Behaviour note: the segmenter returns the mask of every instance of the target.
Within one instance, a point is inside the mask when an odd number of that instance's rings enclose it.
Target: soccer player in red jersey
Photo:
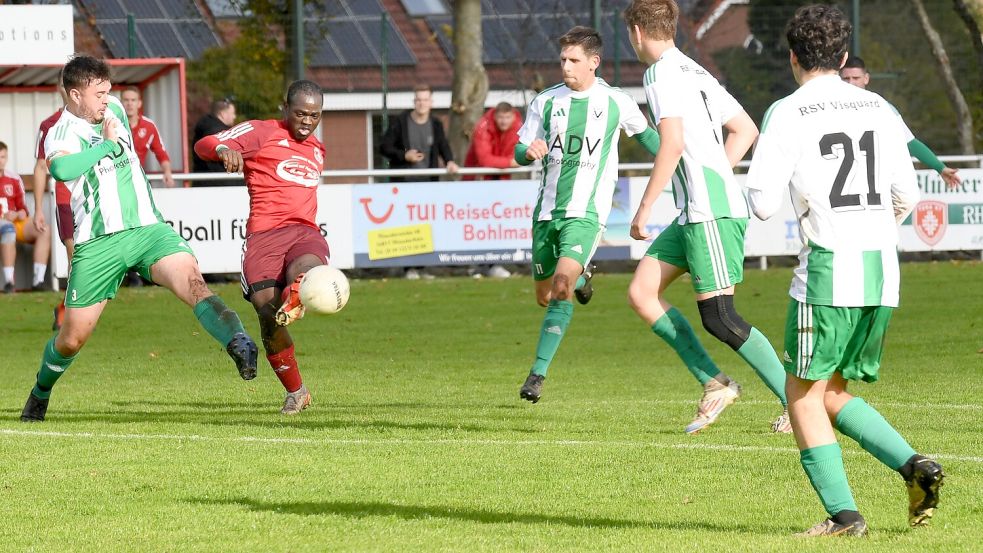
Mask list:
[[[175,186],[172,174],[170,159],[161,139],[159,130],[154,122],[140,113],[143,103],[140,89],[134,86],[127,86],[121,94],[121,99],[131,130],[134,142],[134,148],[141,165],[145,169],[148,152],[152,150],[160,166],[164,176],[163,182],[165,187],[170,188]]]
[[[48,169],[45,158],[44,145],[48,132],[57,122],[61,116],[63,107],[40,123],[37,140],[36,153],[37,160],[34,168],[33,191],[35,203],[34,224],[35,230],[39,233],[47,232],[47,228],[44,210],[36,206],[43,206],[43,198],[46,188]],[[55,216],[59,238],[65,247],[70,266],[74,251],[74,220],[71,208],[71,194],[64,182],[56,181],[55,186]],[[65,314],[64,298],[54,310],[52,330],[59,330],[63,322]],[[63,86],[59,83],[58,87],[62,100],[67,103],[66,96]]]
[[[299,300],[299,283],[305,272],[314,267],[328,263],[329,248],[315,221],[317,209],[317,191],[324,162],[325,148],[313,134],[319,124],[322,112],[323,93],[317,83],[300,79],[288,86],[283,120],[250,120],[222,132],[202,138],[195,145],[196,154],[205,161],[222,161],[228,172],[244,172],[250,203],[246,240],[243,247],[242,282],[243,295],[254,307],[259,317],[264,347],[271,366],[287,392],[281,414],[298,414],[310,404],[311,396],[300,375],[292,339],[286,329],[287,325],[303,316],[304,309]]]

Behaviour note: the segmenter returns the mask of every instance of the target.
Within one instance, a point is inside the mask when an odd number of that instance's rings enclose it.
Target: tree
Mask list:
[[[957,114],[956,122],[960,147],[963,154],[973,154],[973,125],[970,109],[955,79],[950,62],[941,38],[930,20],[921,0],[911,0],[924,33],[929,42],[934,57],[936,61],[936,67],[945,84],[945,91]]]
[[[971,40],[976,54],[978,70],[983,77],[983,31],[980,30],[983,28],[983,0],[954,0],[954,8],[969,30]]]
[[[448,138],[452,152],[456,158],[462,159],[469,146],[474,127],[484,112],[484,105],[489,86],[482,59],[483,48],[480,0],[458,0],[454,2],[453,31],[454,57],[450,125]]]

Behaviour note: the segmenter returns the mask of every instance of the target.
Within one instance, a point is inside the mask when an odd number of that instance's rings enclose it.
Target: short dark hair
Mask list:
[[[295,98],[300,95],[309,95],[317,98],[319,101],[323,102],[323,92],[320,86],[312,81],[308,80],[298,80],[291,83],[288,88],[286,98],[286,102],[288,106],[292,104]]]
[[[637,26],[650,38],[657,40],[667,40],[674,39],[678,22],[679,12],[678,6],[674,0],[634,0],[624,12],[625,23],[629,27]]]
[[[138,87],[133,85],[129,85],[124,88],[120,93],[129,91],[132,92],[136,92],[142,99],[142,92]]]
[[[66,90],[76,89],[89,86],[92,82],[107,81],[111,81],[111,71],[109,65],[104,61],[88,55],[75,54],[64,67],[62,71],[62,79],[63,85]]]
[[[499,103],[495,106],[495,113],[508,113],[514,111],[514,107],[509,103],[504,101]]]
[[[858,56],[849,56],[841,69],[854,68],[858,68],[862,70],[866,73],[867,69],[864,60]]]
[[[415,85],[413,90],[414,94],[418,92],[428,92],[432,94],[432,89],[430,85],[425,83],[420,83]]]
[[[602,52],[603,46],[601,38],[599,34],[595,29],[585,26],[575,26],[568,31],[557,40],[561,49],[571,46],[581,46],[587,56],[591,56],[595,55],[600,56]]]
[[[1,141],[0,142],[0,151],[4,151],[8,149],[8,148],[7,144]]]
[[[233,101],[229,98],[223,98],[212,102],[210,111],[212,115],[217,115],[221,112],[226,110],[230,107],[235,105]]]
[[[847,51],[852,28],[844,13],[837,6],[816,4],[799,8],[786,26],[786,36],[790,49],[795,55],[800,66],[806,71],[823,70],[839,70],[843,56]]]

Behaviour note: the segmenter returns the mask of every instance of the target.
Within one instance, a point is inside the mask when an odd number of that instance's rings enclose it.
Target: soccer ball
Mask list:
[[[329,314],[337,313],[346,305],[350,294],[350,284],[343,272],[333,267],[321,265],[308,270],[300,282],[300,299],[306,310]]]

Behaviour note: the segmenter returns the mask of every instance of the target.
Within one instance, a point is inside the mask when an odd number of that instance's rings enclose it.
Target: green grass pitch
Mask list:
[[[0,411],[0,551],[669,551],[826,551],[833,547],[862,551],[980,551],[983,526],[983,343],[983,265],[976,263],[904,264],[901,306],[891,323],[880,383],[854,386],[922,452],[938,456],[948,475],[939,509],[929,528],[908,529],[903,481],[851,442],[843,442],[845,462],[857,501],[871,528],[870,537],[847,544],[789,537],[825,516],[800,466],[792,437],[770,434],[769,423],[779,414],[777,402],[738,356],[700,329],[688,281],[673,285],[669,298],[687,314],[718,364],[744,385],[745,395],[703,435],[683,435],[701,390],[669,348],[637,320],[624,301],[629,275],[598,275],[594,301],[576,311],[537,406],[519,400],[517,392],[530,366],[541,320],[530,280],[354,281],[349,306],[336,316],[309,316],[291,328],[314,406],[296,418],[281,417],[282,390],[262,356],[258,379],[243,383],[225,353],[198,326],[191,312],[161,288],[126,289],[109,305],[95,335],[53,393],[47,422],[28,426],[17,421],[46,341],[55,294],[0,296],[2,343]],[[781,342],[791,269],[749,270],[737,296],[737,307],[778,346]],[[257,335],[256,318],[232,285],[217,289]]]

